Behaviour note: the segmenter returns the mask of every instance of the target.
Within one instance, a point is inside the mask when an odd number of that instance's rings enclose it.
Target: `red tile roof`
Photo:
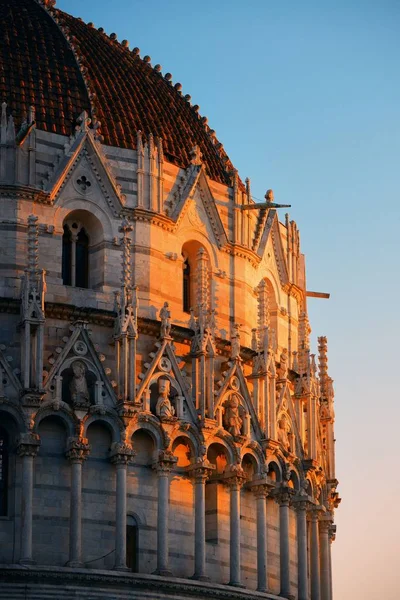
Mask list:
[[[162,137],[166,159],[185,168],[190,163],[190,152],[195,145],[199,146],[209,177],[222,183],[229,183],[227,172],[233,168],[224,151],[214,143],[206,125],[194,108],[163,75],[125,46],[93,27],[57,9],[46,10],[34,0],[0,0],[0,102],[7,102],[19,126],[31,105],[35,106],[37,127],[47,131],[64,134],[72,134],[77,118],[84,109],[101,123],[101,132],[105,144],[126,148],[135,148],[137,131]]]

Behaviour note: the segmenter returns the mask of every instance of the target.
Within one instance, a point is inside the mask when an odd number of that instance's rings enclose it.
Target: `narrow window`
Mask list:
[[[88,274],[89,256],[89,239],[84,228],[82,228],[79,232],[77,236],[76,247],[76,281],[75,286],[83,288],[88,288],[89,280]]]
[[[139,568],[138,561],[139,552],[138,551],[139,545],[138,532],[138,528],[137,523],[134,517],[128,515],[127,522],[127,538],[126,551],[127,567],[133,572],[138,572]]]
[[[64,224],[64,231],[62,241],[62,277],[64,285],[71,285],[72,261],[72,237],[71,232],[68,226]]]
[[[0,428],[0,516],[7,516],[8,477],[8,438],[7,434],[4,430]]]
[[[190,288],[191,284],[190,277],[190,266],[188,258],[186,258],[183,265],[183,311],[189,314],[191,306]]]

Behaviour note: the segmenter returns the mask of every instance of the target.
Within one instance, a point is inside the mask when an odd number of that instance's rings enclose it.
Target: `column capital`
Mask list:
[[[280,505],[281,506],[289,506],[290,503],[293,496],[295,492],[293,489],[285,485],[280,486],[282,487],[276,489],[274,493],[274,496],[277,501]]]
[[[319,523],[319,530],[320,532],[329,534],[330,529],[332,524],[330,520],[326,519],[321,519]]]
[[[67,459],[73,463],[83,463],[83,461],[87,459],[91,448],[88,442],[88,439],[83,437],[70,437],[67,442],[67,449],[65,454]]]
[[[168,475],[171,471],[177,462],[177,459],[170,450],[159,450],[158,460],[153,466],[159,476]]]
[[[268,477],[263,477],[249,482],[249,487],[253,493],[257,497],[264,497],[266,498],[274,487],[274,485]]]
[[[17,452],[19,456],[30,456],[35,457],[38,453],[41,442],[38,434],[31,432],[26,433],[22,433],[19,438],[17,445]]]
[[[308,515],[309,520],[315,522],[319,521],[321,514],[323,510],[321,506],[311,503],[308,508],[307,517]]]
[[[237,490],[241,488],[241,487],[247,480],[246,474],[239,464],[231,465],[229,472],[228,470],[224,475],[224,482],[233,490]]]
[[[110,454],[110,459],[112,463],[117,466],[120,465],[127,466],[132,460],[136,453],[135,452],[130,445],[124,442],[116,442],[112,444]]]
[[[197,482],[205,482],[212,474],[216,467],[210,463],[207,459],[205,459],[195,463],[189,467],[189,472],[191,476]]]

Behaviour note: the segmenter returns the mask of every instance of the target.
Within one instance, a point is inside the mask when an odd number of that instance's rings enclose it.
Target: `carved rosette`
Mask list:
[[[87,438],[81,437],[76,438],[69,438],[67,446],[66,457],[71,463],[78,462],[82,463],[88,456],[91,449]]]
[[[153,467],[156,471],[159,476],[168,475],[174,467],[177,461],[177,459],[170,450],[160,450],[158,458],[158,462],[153,465]]]
[[[38,434],[31,432],[21,434],[18,443],[17,448],[17,452],[20,457],[29,456],[34,457],[37,455],[41,442]]]
[[[116,443],[112,444],[110,455],[110,459],[112,463],[117,466],[120,465],[127,466],[132,460],[136,453],[129,444],[123,442],[121,443]]]

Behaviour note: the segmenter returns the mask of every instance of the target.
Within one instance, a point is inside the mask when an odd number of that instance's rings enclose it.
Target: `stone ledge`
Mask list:
[[[101,600],[133,600],[139,598],[158,600],[168,599],[181,600],[188,598],[195,600],[210,598],[233,600],[286,600],[275,595],[213,583],[184,579],[151,575],[102,570],[91,570],[79,568],[69,568],[10,565],[0,565],[0,600],[41,600],[45,598],[57,600],[76,598],[81,598]]]

